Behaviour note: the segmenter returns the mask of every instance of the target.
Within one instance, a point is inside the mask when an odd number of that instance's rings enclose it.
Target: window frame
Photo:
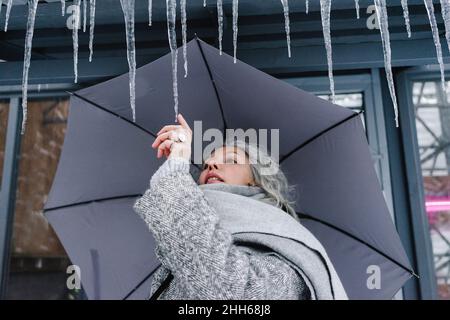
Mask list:
[[[417,139],[417,132],[415,114],[415,107],[413,101],[413,83],[416,81],[436,81],[440,82],[440,74],[439,67],[435,65],[427,65],[425,66],[413,67],[400,71],[396,78],[399,102],[399,110],[400,132],[403,146],[404,158],[405,174],[407,185],[407,194],[409,205],[409,223],[408,230],[412,236],[416,267],[420,278],[418,278],[420,299],[438,299],[438,294],[432,246],[429,227],[425,205],[425,196],[423,188],[423,177],[421,168],[419,147]],[[449,72],[445,72],[446,81],[450,74]]]
[[[4,99],[9,101],[8,119],[6,131],[6,135],[4,159],[0,192],[0,300],[6,296],[9,273],[9,267],[11,255],[11,245],[15,212],[16,191],[19,163],[21,136],[22,114],[21,100],[22,94],[22,89],[21,85],[4,85],[0,87],[0,98]],[[34,98],[57,97],[65,97],[69,96],[71,92],[81,87],[72,83],[52,83],[41,85],[29,85],[28,94],[29,99]]]

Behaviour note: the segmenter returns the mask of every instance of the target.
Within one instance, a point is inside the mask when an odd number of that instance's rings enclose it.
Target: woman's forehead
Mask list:
[[[217,148],[214,150],[212,152],[210,156],[211,157],[215,156],[216,154],[221,155],[219,154],[234,153],[238,155],[245,156],[247,156],[246,155],[245,151],[240,148],[236,146],[224,146]]]

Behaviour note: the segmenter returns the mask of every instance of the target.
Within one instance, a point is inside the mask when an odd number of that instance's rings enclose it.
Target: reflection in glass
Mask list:
[[[1,185],[3,173],[3,167],[5,151],[6,135],[8,119],[8,115],[9,103],[8,101],[0,100],[0,188],[1,190]]]
[[[361,93],[346,93],[342,94],[336,94],[335,96],[335,100],[336,104],[345,107],[353,109],[357,109],[360,110],[363,106],[363,94]],[[318,97],[326,100],[331,101],[331,95],[318,95]]]
[[[417,131],[417,135],[423,179],[424,184],[425,206],[430,228],[438,290],[438,294],[441,299],[450,299],[450,173],[450,101],[449,96],[442,92],[439,80],[434,81],[418,81],[413,83],[413,102],[415,109],[415,115]],[[445,84],[450,90],[450,81]]]
[[[362,111],[364,106],[363,101],[363,93],[357,92],[359,93],[346,93],[336,94],[335,97],[335,104],[336,104],[340,106],[348,108],[356,112]],[[327,94],[329,95],[317,95],[318,97],[328,101],[331,101],[331,94]],[[365,120],[363,116],[361,118],[363,122],[364,128],[365,126]]]
[[[7,285],[7,299],[72,299],[77,297],[77,292],[67,290],[66,282],[68,275],[66,271],[70,261],[56,235],[45,218],[42,211],[55,174],[64,139],[69,106],[69,99],[47,99],[29,100],[28,117],[25,133],[21,138],[15,209],[9,278]]]

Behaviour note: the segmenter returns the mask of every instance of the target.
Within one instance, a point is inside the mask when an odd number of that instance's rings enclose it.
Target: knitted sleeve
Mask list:
[[[157,244],[156,254],[163,266],[171,271],[174,276],[174,280],[182,283],[190,298],[199,299],[280,299],[298,298],[302,296],[306,287],[301,276],[283,261],[275,257],[255,255],[242,250],[233,243],[232,234],[219,226],[219,218],[213,207],[209,205],[202,191],[189,173],[189,161],[177,158],[169,158],[157,171],[151,179],[150,187],[135,203],[133,207],[144,221],[154,236]]]

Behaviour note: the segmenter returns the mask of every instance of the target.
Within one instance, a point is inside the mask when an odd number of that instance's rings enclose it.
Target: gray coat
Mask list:
[[[234,220],[237,224],[237,229],[242,228],[238,223],[239,217],[246,213],[238,208],[239,214],[234,216],[221,216],[230,223],[221,224],[220,202],[211,195],[221,194],[207,191],[209,185],[198,186],[189,173],[189,162],[181,159],[170,159],[164,163],[152,177],[149,188],[142,197],[138,199],[134,205],[134,209],[143,219],[154,236],[157,244],[155,252],[162,265],[155,273],[150,287],[153,294],[170,272],[174,278],[160,296],[159,299],[311,299],[311,290],[314,299],[317,295],[309,280],[305,282],[304,276],[308,275],[278,254],[274,254],[269,246],[248,234],[240,239],[231,233]],[[238,203],[243,196],[257,198],[262,193],[234,194],[226,201]],[[239,190],[246,190],[251,187],[240,186]],[[262,205],[267,206],[264,202],[255,200]],[[289,243],[280,246],[289,248]],[[248,202],[254,207],[255,202]]]

